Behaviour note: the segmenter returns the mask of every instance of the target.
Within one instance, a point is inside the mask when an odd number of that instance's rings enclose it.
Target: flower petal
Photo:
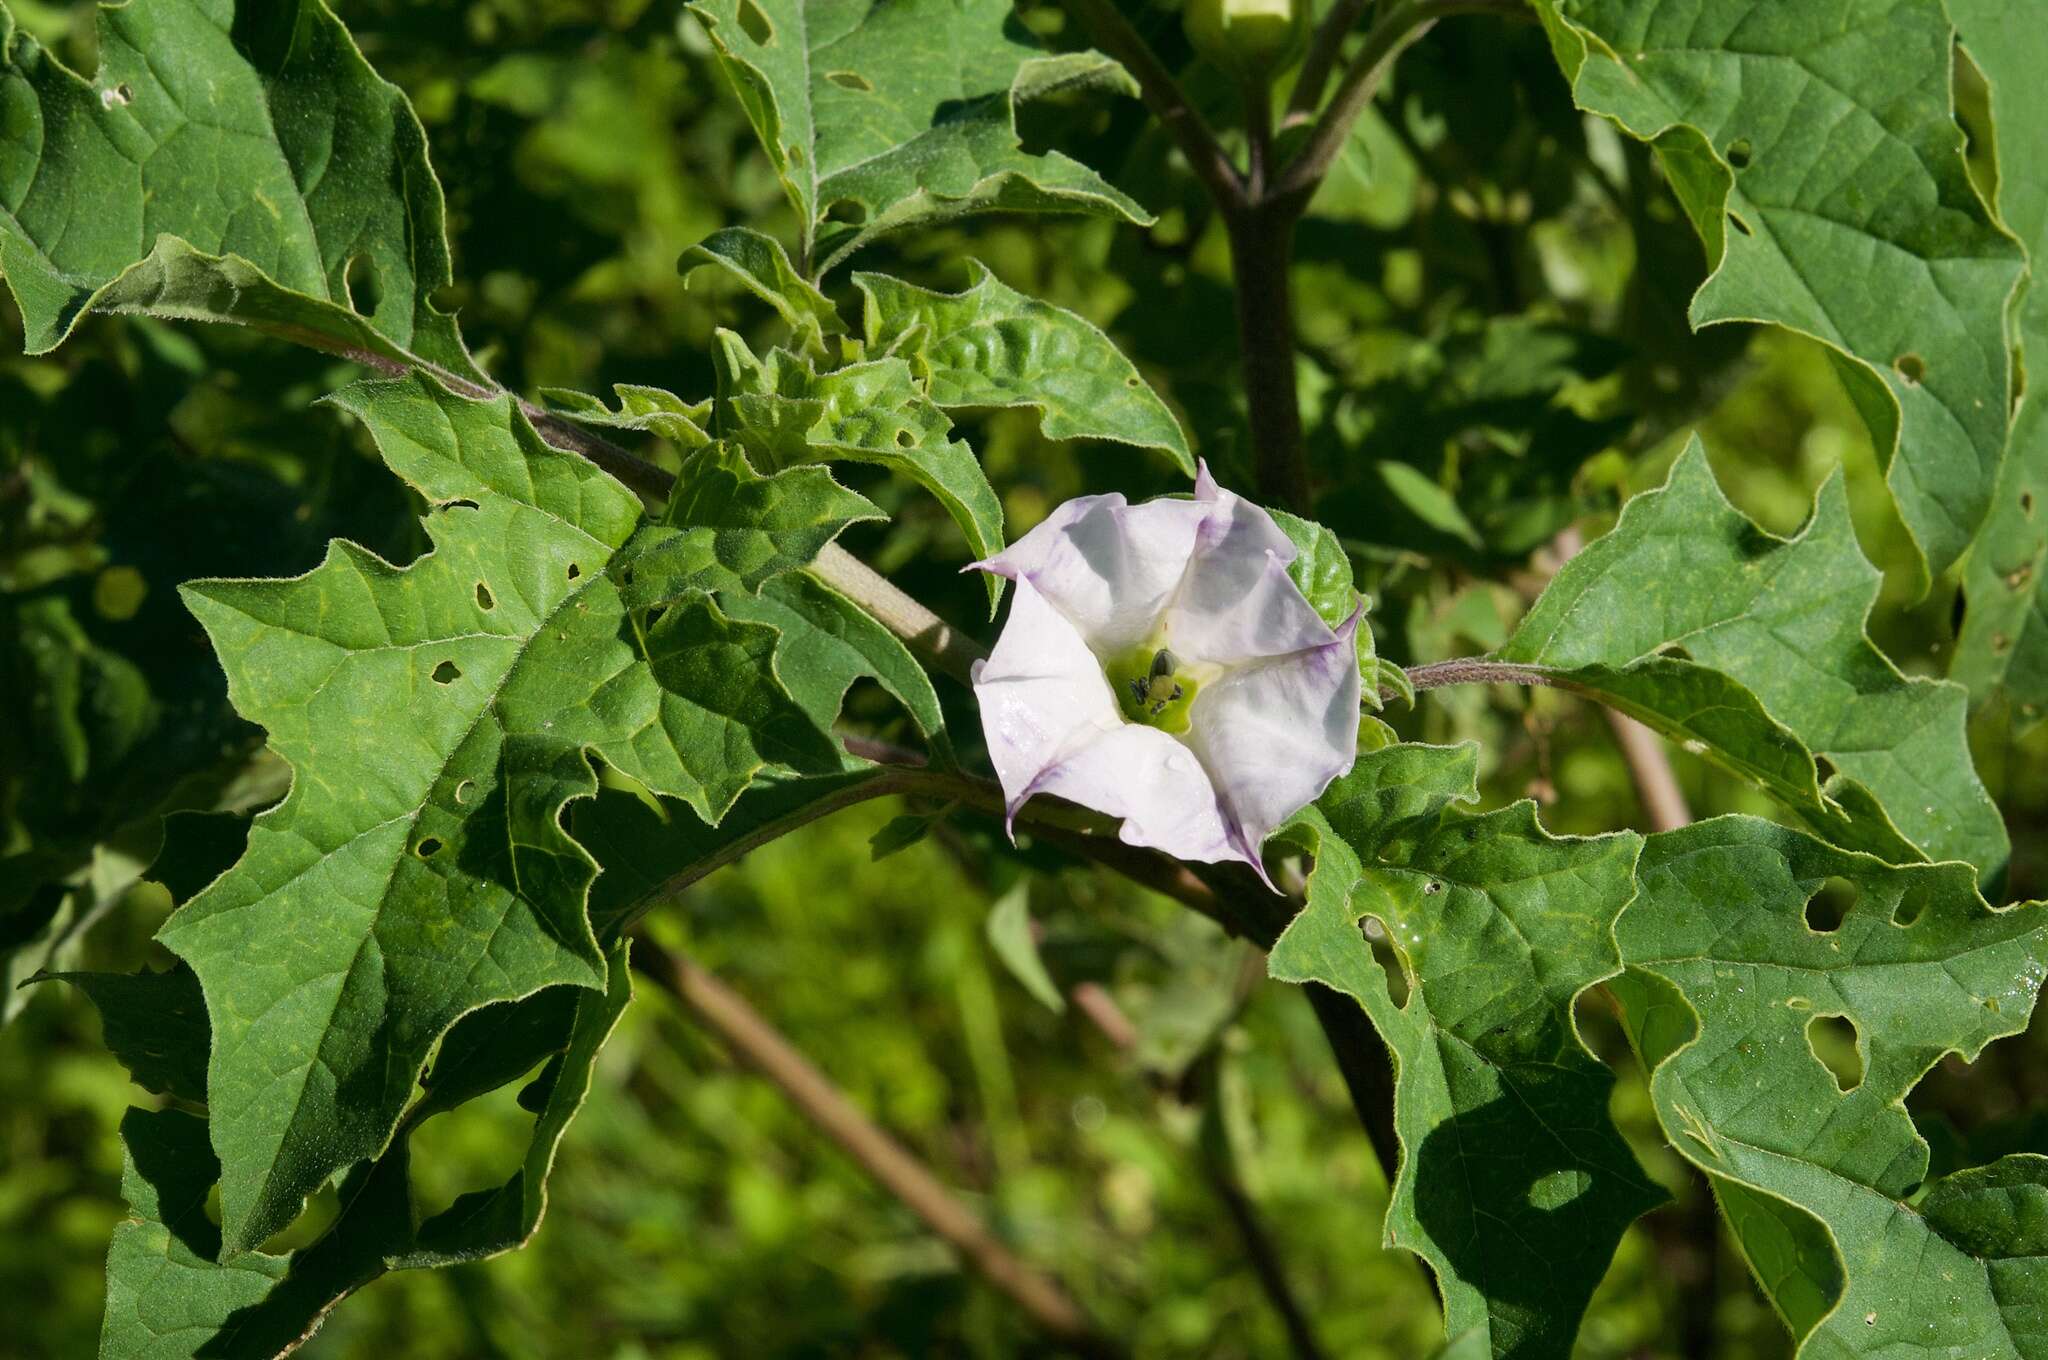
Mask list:
[[[974,566],[1019,582],[1028,581],[1069,619],[1099,655],[1110,655],[1145,643],[1184,578],[1199,532],[1212,507],[1203,501],[1160,499],[1132,507],[1119,493],[1070,500],[1006,550]]]
[[[1183,582],[1166,613],[1167,645],[1185,660],[1226,665],[1328,645],[1335,637],[1285,571],[1297,550],[1265,509],[1214,485],[1204,470],[1196,495],[1208,506]]]
[[[1314,799],[1355,761],[1360,717],[1360,677],[1354,640],[1363,610],[1354,612],[1325,645],[1242,667],[1203,687],[1191,708],[1188,741],[1217,786],[1242,857],[1257,862],[1258,847],[1273,828]]]
[[[1071,623],[1026,578],[1018,578],[1009,619],[990,657],[974,666],[973,681],[990,755],[1013,816],[1042,770],[1124,724],[1101,665]]]
[[[1202,763],[1184,744],[1156,728],[1127,723],[1046,768],[1026,791],[1052,793],[1123,820],[1119,838],[1129,844],[1158,849],[1185,861],[1257,860],[1244,853]]]

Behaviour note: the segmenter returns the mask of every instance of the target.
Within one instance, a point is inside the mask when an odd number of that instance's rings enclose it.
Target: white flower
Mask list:
[[[1033,793],[1048,792],[1122,819],[1121,840],[1195,861],[1243,860],[1265,877],[1258,849],[1265,836],[1354,763],[1360,716],[1360,680],[1355,643],[1359,610],[1333,632],[1286,573],[1296,550],[1266,510],[1218,488],[1203,465],[1192,500],[1163,499],[1132,507],[1118,494],[1072,499],[1001,554],[974,565],[1016,583],[1009,620],[991,655],[973,673],[989,750],[1012,816]]]

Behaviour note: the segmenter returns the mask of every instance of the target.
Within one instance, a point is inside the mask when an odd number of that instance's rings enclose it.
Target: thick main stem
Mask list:
[[[1242,370],[1248,402],[1257,489],[1262,499],[1304,516],[1311,506],[1296,376],[1290,264],[1297,211],[1291,204],[1265,199],[1226,216],[1232,255]]]

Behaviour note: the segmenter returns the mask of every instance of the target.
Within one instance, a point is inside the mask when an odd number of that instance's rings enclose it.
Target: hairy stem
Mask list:
[[[834,542],[825,547],[811,566],[811,571],[841,594],[854,601],[946,673],[965,683],[971,679],[972,664],[987,657],[987,651],[979,643],[956,629]]]
[[[1300,514],[1309,514],[1310,497],[1304,454],[1296,371],[1290,271],[1296,209],[1268,198],[1227,216],[1233,269],[1241,361],[1253,441],[1256,484],[1262,499]]]
[[[1079,17],[1100,50],[1120,63],[1137,83],[1142,100],[1178,145],[1191,168],[1215,202],[1226,207],[1244,202],[1245,183],[1211,128],[1143,37],[1133,28],[1111,0],[1066,0],[1067,8]]]
[[[695,1019],[716,1033],[738,1057],[766,1077],[825,1135],[950,1246],[971,1269],[1020,1308],[1046,1336],[1078,1354],[1093,1357],[1122,1357],[1126,1349],[1106,1336],[1059,1283],[1017,1257],[916,1158],[865,1115],[831,1081],[738,994],[691,959],[663,949],[643,936],[634,941],[633,964]]]

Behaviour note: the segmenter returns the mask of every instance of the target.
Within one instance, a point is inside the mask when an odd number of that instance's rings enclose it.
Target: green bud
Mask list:
[[[1306,0],[1189,0],[1183,11],[1183,26],[1194,49],[1202,58],[1242,80],[1268,79],[1287,70],[1301,58],[1309,36],[1310,8]]]

